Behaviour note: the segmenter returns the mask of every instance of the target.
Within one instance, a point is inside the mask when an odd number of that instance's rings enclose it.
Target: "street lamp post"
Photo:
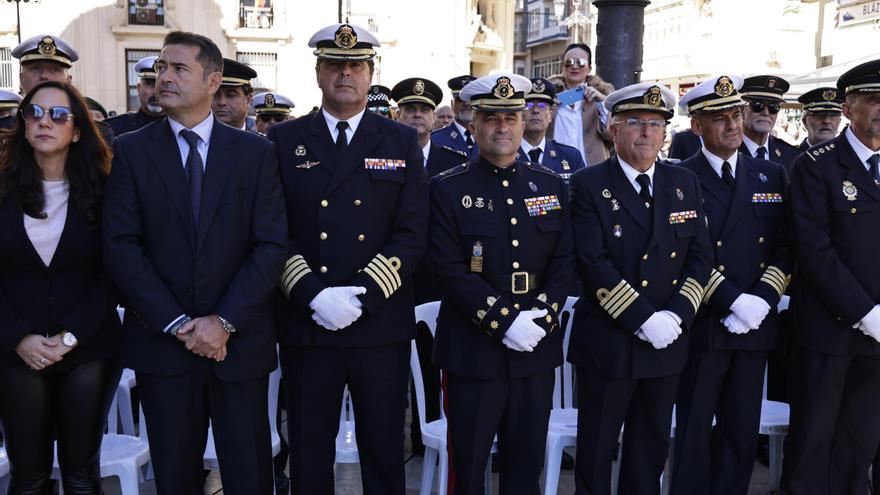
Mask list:
[[[20,10],[19,6],[21,2],[27,3],[31,1],[37,1],[35,0],[6,0],[8,4],[14,2],[16,5],[16,26],[18,41],[19,45],[21,42],[21,31]]]
[[[586,15],[581,8],[581,0],[573,0],[572,11],[569,16],[563,18],[567,4],[567,0],[553,0],[554,13],[559,25],[565,25],[567,29],[572,30],[572,42],[580,43],[585,42],[583,38],[583,30],[595,21],[595,15],[591,13]],[[589,44],[589,39],[585,41]]]
[[[598,11],[596,55],[596,72],[601,78],[619,88],[635,83],[640,81],[642,69],[644,23],[644,11],[650,0],[592,0]]]

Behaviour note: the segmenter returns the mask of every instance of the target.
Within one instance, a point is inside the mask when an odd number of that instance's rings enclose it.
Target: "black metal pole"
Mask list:
[[[16,5],[17,31],[18,42],[20,45],[21,41],[21,31],[20,12],[19,8],[20,4],[20,0],[14,0]]]
[[[615,88],[620,88],[640,81],[642,69],[644,23],[644,9],[651,2],[648,0],[592,0],[598,11],[598,19],[596,28],[597,40],[595,60],[596,72],[602,79],[613,84]]]

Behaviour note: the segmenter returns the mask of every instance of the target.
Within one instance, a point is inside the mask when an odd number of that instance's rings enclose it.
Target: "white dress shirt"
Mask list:
[[[630,165],[618,156],[618,160],[625,175],[637,193],[641,192],[641,187],[636,180],[639,175],[643,173],[648,175],[650,179],[650,184],[649,191],[653,197],[654,182],[653,177],[656,167],[654,163],[646,172],[641,172]]]
[[[545,155],[546,147],[546,137],[541,139],[541,142],[536,146],[532,146],[528,141],[523,138],[521,142],[521,148],[528,158],[528,153],[535,148],[539,148],[541,151],[539,155],[538,163],[542,163]]]
[[[364,114],[366,109],[364,108],[357,114],[347,119],[348,126],[345,131],[346,133],[347,143],[351,143],[357,128]],[[338,130],[336,126],[341,119],[338,119],[322,108],[322,113],[323,115],[332,139],[335,142],[338,136]]]
[[[848,126],[844,132],[844,133],[850,145],[865,168],[870,172],[870,164],[867,163],[867,159],[876,154],[880,153],[880,150],[876,151],[873,151],[862,143],[854,134]]]
[[[67,180],[60,181],[42,181],[45,201],[44,210],[47,218],[34,218],[24,214],[24,227],[27,235],[45,266],[49,266],[59,243],[65,225],[67,212],[70,186]]]
[[[431,148],[432,142],[429,140],[426,145],[422,148],[423,158],[423,165],[426,167]]]
[[[708,151],[704,145],[702,148],[702,152],[712,168],[720,178],[723,178],[722,169],[723,164],[725,161],[729,163],[731,167],[731,174],[735,179],[737,172],[737,163],[738,153],[734,151],[733,155],[726,160]]]
[[[769,160],[770,153],[769,146],[769,134],[764,144],[757,143],[744,134],[743,135],[743,142],[746,146],[749,151],[751,157],[757,158],[758,156],[757,149],[762,146],[765,148],[766,152],[764,159]]]
[[[583,119],[582,115],[583,101],[579,101],[572,105],[562,105],[558,107],[554,124],[553,138],[556,142],[574,147],[579,150],[586,163],[586,155],[583,137]]]
[[[200,138],[197,149],[201,157],[203,168],[207,166],[207,158],[212,130],[214,123],[213,114],[209,113],[205,119],[189,130],[195,132]],[[181,162],[185,168],[186,162],[189,151],[189,144],[180,133],[187,127],[168,116],[168,120],[174,135],[175,135],[181,156]]]

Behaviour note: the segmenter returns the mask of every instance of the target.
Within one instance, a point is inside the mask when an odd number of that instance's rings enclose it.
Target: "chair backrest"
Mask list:
[[[573,408],[573,378],[572,365],[567,360],[567,356],[572,325],[574,313],[574,306],[578,299],[577,297],[569,296],[559,314],[560,326],[564,332],[563,339],[563,363],[555,371],[555,381],[553,395],[553,408]]]
[[[425,404],[425,390],[421,365],[415,341],[414,339],[411,343],[411,354],[410,365],[416,396],[415,400],[418,408],[421,431],[426,427]],[[415,310],[416,324],[423,323],[428,326],[432,336],[436,335],[436,324],[440,306],[440,301],[435,301],[416,306]],[[440,409],[441,418],[445,416],[442,407]],[[440,381],[440,375],[435,378]]]

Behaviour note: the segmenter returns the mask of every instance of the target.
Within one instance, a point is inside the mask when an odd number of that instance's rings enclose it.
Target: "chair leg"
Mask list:
[[[439,454],[438,491],[438,495],[447,495],[448,490],[449,466],[448,451],[444,448]]]
[[[423,460],[422,477],[421,482],[420,495],[430,495],[433,484],[438,453],[435,449],[429,447],[425,449]]]
[[[544,464],[545,472],[544,495],[556,495],[558,489],[563,449],[558,438],[554,438],[548,437],[545,455],[545,460]]]
[[[121,495],[139,495],[139,477],[140,469],[135,465],[126,464],[117,475],[120,481]]]
[[[9,478],[8,474],[7,476],[0,477],[0,495],[6,495],[8,490]]]
[[[118,432],[118,401],[117,394],[113,397],[108,413],[107,429],[107,433],[114,434]],[[0,492],[0,495],[5,495],[4,493]]]
[[[490,495],[492,494],[492,466],[491,453],[489,456],[484,474],[484,480],[485,494]]]
[[[781,468],[783,460],[783,451],[784,435],[775,434],[769,437],[769,471],[768,476],[771,492],[778,492],[779,490],[781,473]]]
[[[131,400],[131,392],[129,388],[120,386],[117,392],[119,416],[124,434],[134,436],[135,432]]]

